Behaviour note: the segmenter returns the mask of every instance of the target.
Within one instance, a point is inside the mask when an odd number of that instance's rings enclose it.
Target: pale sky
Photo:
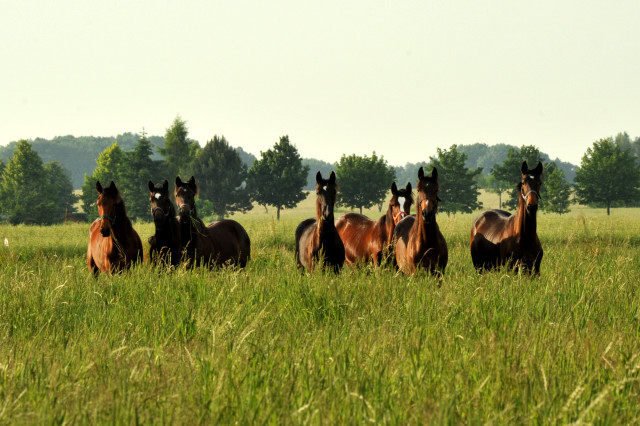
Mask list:
[[[334,162],[343,154],[369,155],[373,150],[394,165],[427,160],[440,148],[472,143],[534,145],[554,158],[578,164],[586,149],[599,139],[625,131],[632,137],[640,136],[640,1],[403,1],[130,1],[0,1],[0,145],[17,139],[49,138],[71,134],[77,136],[110,136],[145,129],[149,135],[163,135],[178,114],[186,121],[190,137],[203,144],[217,134],[257,156],[287,134],[303,156]]]

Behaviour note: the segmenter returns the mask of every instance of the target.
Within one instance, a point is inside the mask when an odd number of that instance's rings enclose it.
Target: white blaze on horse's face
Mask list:
[[[405,210],[405,204],[406,198],[404,197],[398,197],[398,201],[400,209],[400,210],[402,213],[406,213]]]
[[[161,198],[161,194],[159,193],[155,193],[154,197],[159,200]]]
[[[327,191],[327,187],[328,188],[325,184],[325,187],[324,185],[322,189],[324,190],[322,191]]]

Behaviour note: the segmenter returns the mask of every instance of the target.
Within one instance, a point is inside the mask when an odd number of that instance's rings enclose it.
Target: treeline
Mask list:
[[[178,116],[162,137],[127,134],[119,140],[95,137],[93,142],[106,145],[93,161],[95,165],[82,176],[81,213],[74,211],[73,179],[60,162],[43,160],[35,148],[36,143],[22,140],[16,143],[8,162],[0,161],[0,215],[14,223],[54,223],[70,217],[82,215],[89,220],[97,216],[95,186],[96,179],[107,185],[112,180],[119,186],[132,218],[149,221],[148,182],[173,181],[178,174],[185,179],[195,175],[200,189],[199,209],[202,216],[220,217],[252,209],[254,204],[275,208],[278,218],[282,209],[295,207],[315,185],[315,172],[320,171],[327,176],[332,169],[336,171],[340,188],[338,204],[360,210],[374,206],[383,207],[386,195],[393,181],[404,187],[408,181],[415,185],[418,167],[437,168],[442,190],[440,210],[448,214],[473,211],[485,207],[477,200],[481,188],[498,194],[501,205],[513,209],[518,203],[517,184],[522,161],[534,164],[541,160],[545,169],[540,207],[548,212],[567,213],[571,201],[605,207],[637,205],[640,177],[637,154],[640,150],[640,137],[633,140],[625,133],[595,142],[586,152],[579,167],[553,160],[533,146],[516,147],[504,145],[491,147],[479,144],[441,149],[427,161],[395,167],[374,152],[370,156],[344,155],[334,164],[312,159],[302,159],[287,135],[283,136],[257,158],[241,149],[231,147],[223,136],[215,136],[203,146],[188,137],[187,123]],[[82,157],[78,141],[61,143],[74,165]],[[489,160],[487,152],[500,153],[501,161]],[[575,177],[575,182],[566,176],[570,171]]]

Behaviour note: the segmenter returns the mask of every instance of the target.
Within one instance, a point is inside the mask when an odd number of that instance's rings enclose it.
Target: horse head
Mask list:
[[[332,170],[329,179],[323,179],[321,172],[318,170],[316,177],[316,191],[317,195],[316,208],[317,212],[316,217],[320,218],[323,220],[331,219],[333,222],[333,211],[337,195],[336,175]]]
[[[197,212],[195,204],[195,198],[198,192],[198,188],[195,182],[195,179],[193,175],[186,183],[182,181],[179,176],[176,176],[175,185],[175,200],[179,210],[179,214],[182,219],[187,219],[192,216],[197,218]]]
[[[421,214],[423,219],[426,223],[430,223],[435,219],[435,215],[437,211],[439,199],[438,196],[439,185],[437,169],[434,167],[432,170],[431,176],[425,176],[422,166],[418,171],[417,202],[417,214]]]
[[[395,182],[393,182],[391,188],[392,197],[389,203],[389,209],[391,212],[395,226],[405,217],[410,214],[411,205],[413,204],[413,200],[412,187],[411,183],[407,183],[406,188],[398,189]]]
[[[170,198],[168,181],[165,179],[163,183],[155,185],[152,181],[148,181],[148,185],[150,193],[150,199],[149,199],[152,216],[156,225],[161,224],[168,220],[171,220],[175,215],[175,210]]]
[[[518,189],[523,200],[526,205],[527,212],[534,213],[537,211],[539,199],[541,198],[539,194],[541,185],[541,177],[543,170],[543,164],[539,161],[534,169],[529,169],[526,161],[523,161],[521,168],[522,178],[518,185]]]
[[[99,195],[98,194],[97,204],[100,223],[100,231],[103,237],[109,237],[116,222],[118,205],[123,203],[120,193],[113,180],[108,187],[104,188],[99,181],[96,181],[96,189]]]

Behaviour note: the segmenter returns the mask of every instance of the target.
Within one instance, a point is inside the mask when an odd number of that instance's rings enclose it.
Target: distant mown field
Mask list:
[[[328,273],[303,274],[297,270],[293,254],[295,229],[300,220],[313,214],[313,200],[306,201],[297,209],[283,211],[281,221],[275,221],[275,211],[257,207],[251,213],[231,217],[245,226],[252,240],[252,258],[246,270],[161,270],[145,263],[122,275],[93,277],[85,266],[89,224],[71,224],[46,227],[0,225],[0,238],[9,244],[0,246],[0,423],[171,423],[301,423],[326,424],[366,422],[415,423],[634,423],[640,416],[640,209],[613,209],[610,217],[604,211],[578,207],[567,215],[538,214],[538,230],[545,252],[539,279],[505,270],[478,275],[472,266],[468,248],[469,231],[474,215],[437,215],[450,249],[449,264],[442,283],[425,274],[407,277],[387,268],[344,269],[338,277]],[[153,224],[139,223],[134,225],[144,242],[153,232]],[[497,207],[497,198],[484,200],[486,209]],[[372,217],[380,216],[376,208],[365,212]]]

